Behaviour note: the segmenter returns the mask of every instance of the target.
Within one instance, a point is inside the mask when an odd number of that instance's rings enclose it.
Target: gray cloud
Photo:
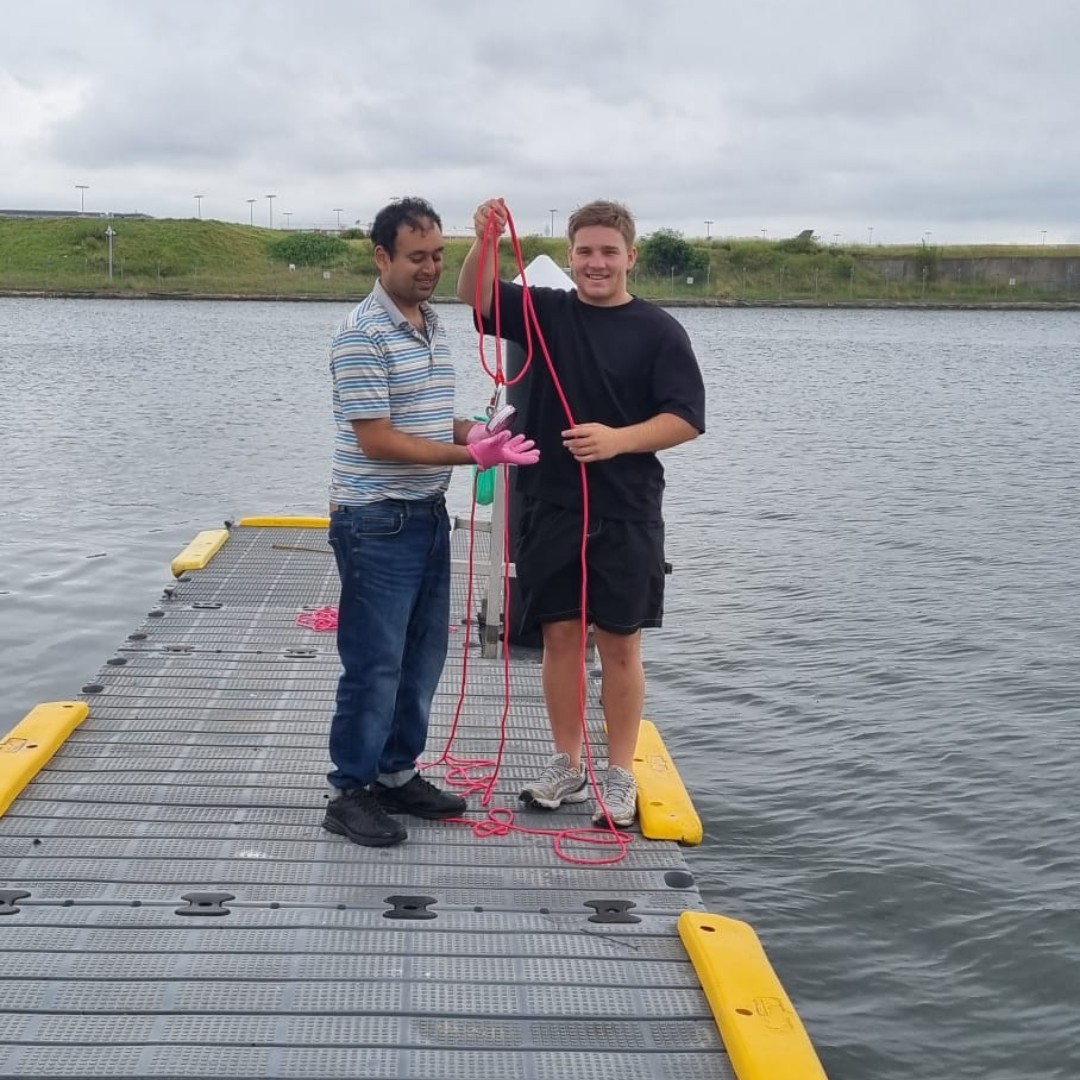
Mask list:
[[[851,239],[914,241],[928,228],[939,240],[1033,240],[1044,227],[1055,241],[1080,241],[1080,203],[1074,191],[1080,151],[1072,130],[1080,73],[1071,52],[1080,34],[1080,9],[1054,0],[911,1],[887,6],[847,0],[690,1],[667,5],[639,0],[554,1],[531,9],[479,0],[416,0],[405,9],[371,2],[125,4],[42,1],[6,15],[0,47],[0,110],[14,121],[0,126],[0,205],[71,205],[75,183],[88,183],[94,209],[139,209],[162,215],[193,214],[192,192],[205,193],[204,215],[245,221],[248,199],[275,191],[296,225],[329,223],[333,206],[347,206],[348,220],[366,220],[387,197],[409,191],[432,197],[448,223],[466,227],[476,201],[492,192],[507,196],[524,231],[538,231],[596,194],[623,198],[636,209],[644,231],[666,224],[699,235],[710,217],[713,234],[785,234],[810,226]]]

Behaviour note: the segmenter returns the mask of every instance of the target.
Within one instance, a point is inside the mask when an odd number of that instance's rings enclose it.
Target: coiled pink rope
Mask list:
[[[318,632],[335,632],[338,628],[338,610],[334,607],[324,607],[314,611],[304,612],[297,616],[296,625]]]

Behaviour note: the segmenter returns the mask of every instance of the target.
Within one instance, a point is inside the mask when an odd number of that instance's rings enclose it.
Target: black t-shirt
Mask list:
[[[617,428],[641,423],[663,412],[677,415],[703,433],[705,429],[705,396],[701,373],[685,329],[664,310],[637,298],[613,308],[582,303],[574,291],[533,286],[529,288],[543,336],[576,424],[594,422]],[[571,426],[534,330],[532,363],[524,381],[507,392],[520,411],[513,428],[535,440],[542,454],[539,464],[515,470],[518,491],[559,505],[577,509],[582,503],[580,466],[564,446],[561,433]],[[655,452],[622,455],[586,466],[591,515],[629,520],[660,521],[665,474]],[[500,332],[504,339],[526,347],[522,286],[499,282]],[[484,319],[484,332],[494,334],[494,316]],[[509,379],[517,373],[508,366]]]

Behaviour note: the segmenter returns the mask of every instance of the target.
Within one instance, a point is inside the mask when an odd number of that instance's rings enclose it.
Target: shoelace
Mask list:
[[[636,795],[636,785],[632,777],[628,777],[621,773],[617,772],[609,775],[606,785],[605,796],[609,796],[614,801],[628,800]]]

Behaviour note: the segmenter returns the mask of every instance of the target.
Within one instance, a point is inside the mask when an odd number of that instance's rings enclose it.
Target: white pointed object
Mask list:
[[[563,289],[569,291],[574,289],[575,285],[571,277],[553,260],[547,254],[540,254],[529,263],[525,270],[525,278],[528,284]],[[513,281],[521,285],[522,279],[520,273]]]

